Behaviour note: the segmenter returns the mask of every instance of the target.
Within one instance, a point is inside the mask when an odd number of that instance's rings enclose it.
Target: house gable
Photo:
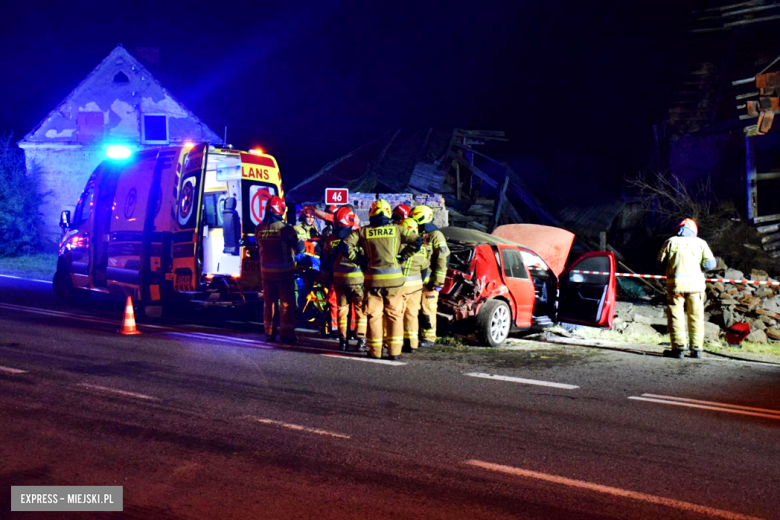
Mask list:
[[[69,145],[96,146],[106,141],[138,143],[142,145],[157,146],[168,143],[178,143],[190,140],[199,141],[220,142],[218,135],[214,132],[168,92],[137,59],[121,46],[117,46],[41,123],[19,142],[22,148]]]

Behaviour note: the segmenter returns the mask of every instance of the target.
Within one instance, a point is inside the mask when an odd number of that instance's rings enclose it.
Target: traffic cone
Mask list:
[[[127,298],[124,317],[122,327],[118,332],[123,335],[137,335],[142,333],[137,329],[134,314],[132,299],[129,295]]]

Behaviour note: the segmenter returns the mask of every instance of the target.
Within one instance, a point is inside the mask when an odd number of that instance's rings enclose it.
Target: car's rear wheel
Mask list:
[[[477,336],[481,343],[485,343],[493,347],[498,347],[505,341],[508,336],[511,327],[512,319],[510,307],[507,303],[501,300],[490,300],[482,306],[477,317]]]

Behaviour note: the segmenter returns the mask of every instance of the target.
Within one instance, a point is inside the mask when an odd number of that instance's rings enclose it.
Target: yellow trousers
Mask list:
[[[414,286],[404,286],[402,295],[404,308],[403,322],[404,336],[404,341],[409,343],[409,346],[413,349],[419,348],[419,315],[422,304],[422,286],[418,285]]]
[[[363,285],[346,286],[344,285],[334,285],[338,309],[338,327],[340,338],[348,339],[350,316],[350,306],[354,305],[355,312],[357,321],[356,326],[356,336],[361,337],[366,337],[367,319],[364,310],[364,289]]]
[[[296,309],[294,283],[293,279],[279,281],[273,280],[262,280],[264,307],[264,328],[266,335],[275,333],[274,322],[278,315],[280,326],[280,331],[282,336],[293,335],[296,322]]]
[[[386,318],[388,354],[392,356],[396,356],[401,354],[403,343],[403,311],[402,286],[393,288],[366,288],[365,305],[365,312],[367,319],[367,325],[366,342],[369,349],[369,356],[381,359],[385,322]]]
[[[439,293],[434,290],[428,290],[424,288],[422,294],[422,312],[427,318],[422,331],[422,339],[435,343],[437,337],[436,333],[437,325],[437,306]]]
[[[668,325],[673,349],[686,350],[689,344],[692,349],[702,349],[704,341],[704,292],[686,293],[675,293],[667,292],[667,313]]]

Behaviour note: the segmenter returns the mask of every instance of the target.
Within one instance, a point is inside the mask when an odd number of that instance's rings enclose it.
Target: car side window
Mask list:
[[[505,248],[501,250],[502,260],[505,275],[510,278],[521,279],[527,279],[528,275],[519,251],[515,249]]]
[[[74,221],[74,225],[77,226],[82,224],[89,219],[92,210],[93,204],[94,186],[91,185],[83,192],[75,210]]]

